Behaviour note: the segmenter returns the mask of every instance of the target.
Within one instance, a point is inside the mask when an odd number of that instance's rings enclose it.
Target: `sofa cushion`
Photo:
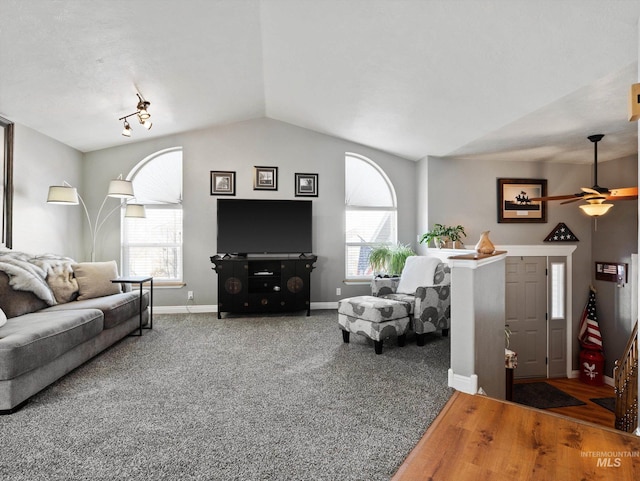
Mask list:
[[[71,349],[96,336],[103,330],[103,316],[101,311],[93,309],[84,309],[62,312],[49,312],[41,311],[10,319],[0,329],[0,380],[12,379],[33,369],[44,365],[57,358]]]
[[[120,284],[110,282],[118,276],[117,265],[115,261],[108,261],[106,262],[90,262],[74,264],[73,267],[74,275],[78,283],[79,294],[77,300],[83,300],[112,295],[122,292]]]
[[[433,285],[435,272],[437,267],[441,262],[439,258],[431,256],[409,256],[406,260],[397,289],[396,293],[407,294],[414,294],[418,287],[423,286]]]
[[[110,329],[133,317],[139,315],[139,290],[135,291],[90,299],[73,301],[65,304],[60,304],[47,308],[42,312],[51,312],[80,309],[99,309],[104,315],[104,329]],[[143,302],[142,306],[143,310],[147,308],[149,304],[149,294],[146,290],[143,294]]]
[[[33,292],[27,291],[18,291],[13,289],[9,284],[10,280],[6,273],[0,271],[0,307],[5,313],[7,318],[11,318],[34,312],[47,307],[47,303],[38,297]]]
[[[3,310],[1,308],[0,311],[0,327],[2,327],[7,321],[7,317]]]

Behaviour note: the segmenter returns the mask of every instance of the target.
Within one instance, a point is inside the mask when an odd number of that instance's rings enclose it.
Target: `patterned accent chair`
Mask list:
[[[399,347],[404,346],[406,335],[410,325],[409,311],[410,307],[407,303],[373,296],[359,296],[340,300],[338,304],[338,323],[342,331],[344,343],[349,343],[350,333],[360,334],[374,341],[375,354],[382,354],[383,340],[389,337],[396,337]]]
[[[374,278],[371,283],[373,296],[407,303],[409,307],[409,314],[411,325],[417,336],[417,345],[424,346],[426,339],[426,334],[440,330],[443,336],[447,336],[450,328],[450,295],[451,273],[449,266],[436,257],[424,256],[412,256],[408,258],[400,278]]]

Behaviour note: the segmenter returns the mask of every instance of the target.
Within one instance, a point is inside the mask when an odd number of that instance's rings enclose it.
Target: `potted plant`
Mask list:
[[[380,245],[371,249],[369,256],[369,263],[375,274],[385,274],[389,276],[399,276],[401,273],[407,258],[416,254],[410,246],[399,243],[395,245]]]
[[[419,242],[422,243],[426,243],[427,247],[432,240],[433,240],[435,247],[440,248],[444,246],[445,239],[447,236],[447,229],[444,225],[436,223],[431,230],[423,234]]]
[[[447,236],[452,243],[452,248],[456,248],[459,246],[457,245],[459,242],[462,247],[462,240],[461,242],[462,237],[466,237],[466,234],[462,225],[453,226],[447,227],[448,233],[447,231]]]
[[[461,242],[461,238],[466,236],[463,225],[451,226],[446,226],[442,224],[436,223],[431,230],[422,235],[420,239],[420,243],[426,243],[427,245],[433,240],[435,247],[440,248],[444,247],[450,240],[451,243],[451,247],[456,248],[458,242]]]

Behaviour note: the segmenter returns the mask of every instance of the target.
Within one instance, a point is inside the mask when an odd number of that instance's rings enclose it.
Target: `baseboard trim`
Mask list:
[[[465,393],[474,395],[478,393],[478,377],[474,374],[470,376],[466,376],[455,374],[451,368],[448,371],[448,386]]]
[[[337,309],[338,307],[338,302],[312,302],[311,305],[311,310],[333,309]]]
[[[154,313],[159,314],[178,314],[201,313],[217,313],[218,309],[217,305],[185,305],[181,306],[154,306],[153,309]],[[336,309],[338,308],[338,302],[311,302],[311,310]]]
[[[217,305],[190,305],[186,306],[154,306],[153,308],[154,314],[178,314],[201,313],[217,313]]]

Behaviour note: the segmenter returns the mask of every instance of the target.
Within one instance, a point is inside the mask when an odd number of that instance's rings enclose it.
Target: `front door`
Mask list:
[[[511,332],[509,343],[509,348],[517,353],[518,365],[514,373],[516,378],[524,378],[547,377],[547,320],[546,257],[506,257],[506,318],[505,323]]]

